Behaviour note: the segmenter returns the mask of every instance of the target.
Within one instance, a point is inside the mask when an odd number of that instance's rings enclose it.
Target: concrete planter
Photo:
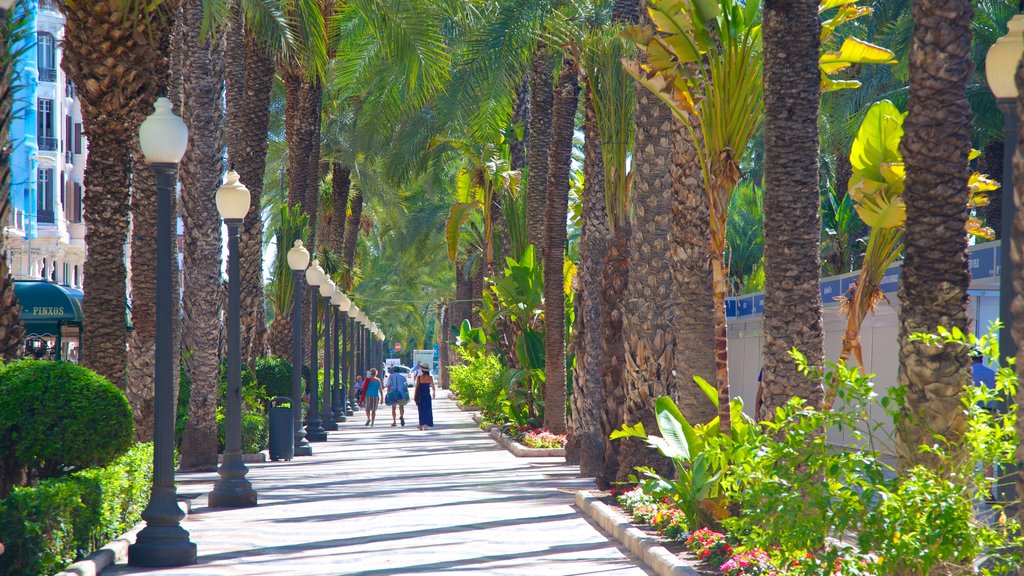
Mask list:
[[[484,424],[482,416],[479,414],[472,414],[471,418],[482,430],[489,431],[500,426],[496,425],[498,424],[490,423]]]
[[[494,439],[504,448],[517,457],[565,457],[565,448],[530,448],[519,443],[501,432],[500,428],[495,427],[490,429],[490,435]]]
[[[701,573],[662,546],[658,538],[646,534],[632,525],[628,519],[599,500],[599,498],[586,491],[576,492],[575,500],[578,507],[607,533],[615,538],[634,555],[645,563],[659,576],[701,576]]]
[[[259,463],[263,463],[268,461],[268,453],[265,451],[253,454],[242,454],[243,463],[248,464]],[[223,458],[222,454],[218,456],[218,464],[222,462]]]
[[[54,576],[97,576],[102,573],[105,568],[117,563],[122,563],[127,560],[128,548],[135,541],[137,532],[145,525],[141,523],[134,528],[85,558],[69,566]]]
[[[454,393],[455,392],[449,392],[448,399],[455,401],[457,406],[460,410],[465,411],[479,412],[481,409],[475,406],[467,406],[462,404]]]

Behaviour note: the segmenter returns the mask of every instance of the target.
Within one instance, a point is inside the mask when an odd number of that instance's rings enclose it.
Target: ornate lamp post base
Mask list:
[[[294,456],[312,456],[313,452],[312,448],[304,439],[304,444],[294,447]]]
[[[178,505],[174,491],[155,490],[143,515],[148,525],[139,532],[136,542],[128,547],[128,564],[133,566],[148,567],[172,567],[190,565],[197,563],[197,545],[190,541],[188,532],[180,526],[179,522],[186,516]]]
[[[220,478],[216,482],[213,489],[208,495],[208,505],[212,508],[237,508],[252,507],[257,505],[257,494],[250,483],[245,477],[247,471],[240,452],[229,452],[224,454],[223,461],[219,469]]]

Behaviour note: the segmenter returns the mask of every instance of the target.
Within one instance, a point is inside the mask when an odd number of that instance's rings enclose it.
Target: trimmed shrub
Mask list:
[[[135,428],[131,409],[123,393],[106,379],[83,367],[63,362],[24,360],[6,366],[0,373],[0,448],[7,473],[27,468],[29,480],[59,476],[88,467],[105,466],[131,447]]]
[[[138,522],[147,503],[152,473],[152,444],[138,444],[105,468],[91,468],[63,477],[46,480],[34,487],[18,487],[6,498],[0,501],[0,541],[4,542],[6,550],[0,557],[0,574],[11,576],[33,576],[58,572],[73,562],[84,557],[131,528]]]
[[[277,396],[292,397],[292,388],[291,375],[292,367],[290,363],[280,358],[274,357],[261,357],[256,360],[254,373],[257,383],[268,400]]]
[[[267,448],[269,439],[269,431],[268,418],[266,414],[250,411],[243,409],[241,416],[241,442],[242,452],[246,454],[255,454]],[[222,454],[226,445],[226,423],[223,409],[218,409],[217,414],[218,436],[218,449]]]

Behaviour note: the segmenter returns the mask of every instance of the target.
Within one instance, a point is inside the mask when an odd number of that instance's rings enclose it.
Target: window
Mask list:
[[[37,218],[39,223],[54,223],[53,206],[53,170],[48,168],[43,168],[37,170]]]
[[[74,123],[74,154],[82,154],[82,123]]]
[[[82,223],[82,188],[80,184],[76,183],[72,183],[72,196],[70,216],[69,219],[71,223],[78,224]]]
[[[46,82],[56,82],[56,65],[55,40],[53,36],[44,32],[37,32],[37,60],[40,80]]]
[[[54,123],[53,100],[47,99],[38,99],[37,104],[38,108],[37,119],[37,136],[39,149],[45,151],[57,151],[57,140],[54,133]]]
[[[65,128],[64,141],[61,146],[61,150],[64,151],[65,150],[69,152],[72,150],[72,140],[73,132],[71,116],[66,114],[65,119]]]

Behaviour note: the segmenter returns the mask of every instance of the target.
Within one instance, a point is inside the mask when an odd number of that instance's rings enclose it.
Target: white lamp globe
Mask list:
[[[330,298],[333,296],[336,284],[328,277],[325,277],[325,281],[322,282],[319,286],[319,292],[322,297],[326,298]]]
[[[331,297],[330,303],[334,306],[340,306],[345,298],[344,293],[340,289],[336,289]]]
[[[336,304],[341,312],[348,312],[352,305],[350,301],[343,291],[339,290],[338,293],[339,298],[339,302]],[[332,300],[332,304],[334,303]]]
[[[310,255],[308,251],[303,245],[302,240],[295,240],[293,247],[287,252],[287,260],[289,268],[294,271],[300,271],[305,269],[309,265]]]
[[[240,182],[238,173],[231,169],[226,175],[224,184],[217,190],[215,198],[218,211],[223,220],[239,221],[243,220],[249,211],[251,200],[251,195],[248,189]]]
[[[314,259],[310,267],[306,269],[305,275],[307,284],[310,286],[318,286],[323,279],[323,271],[316,259]]]
[[[1024,50],[1024,14],[1016,14],[1007,24],[1008,30],[1007,34],[996,41],[990,48],[986,56],[985,64],[986,80],[995,97],[999,100],[1015,99],[1018,93],[1015,81],[1016,77],[1016,69]]]
[[[188,144],[188,130],[181,118],[174,114],[171,102],[165,97],[159,97],[154,104],[154,112],[147,117],[141,124],[139,128],[139,136],[141,149],[149,164],[175,164],[179,163],[184,154]]]

